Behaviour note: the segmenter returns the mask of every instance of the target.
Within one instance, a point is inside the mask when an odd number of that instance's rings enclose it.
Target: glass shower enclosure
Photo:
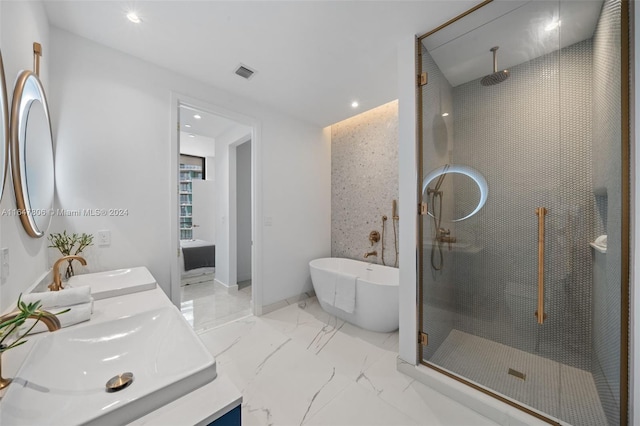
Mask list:
[[[419,309],[422,342],[419,356],[423,364],[554,424],[589,425],[626,425],[628,302],[628,111],[624,94],[628,92],[627,44],[628,12],[622,1],[492,1],[420,38],[417,42],[420,180]]]

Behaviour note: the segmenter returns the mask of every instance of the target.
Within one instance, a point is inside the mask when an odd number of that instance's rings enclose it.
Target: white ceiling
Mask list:
[[[397,48],[400,41],[432,29],[477,4],[481,0],[371,1],[95,1],[86,0],[67,1],[45,0],[46,11],[52,25],[214,86],[222,88],[320,126],[329,125],[397,98]],[[235,75],[234,70],[240,62],[258,71],[249,82]],[[125,14],[133,5],[144,22],[136,25],[126,20]],[[356,99],[361,105],[356,111],[349,105]]]
[[[186,133],[187,135],[192,134],[207,137],[205,138],[216,139],[221,135],[230,131],[239,126],[246,127],[250,133],[251,129],[236,122],[223,117],[198,110],[182,105],[179,110],[181,131]],[[196,120],[195,115],[201,116]]]
[[[215,157],[215,141],[205,136],[193,134],[193,138],[190,133],[180,132],[180,153],[183,154],[204,157]]]
[[[601,11],[603,0],[561,0],[559,1],[495,1],[448,27],[423,40],[424,45],[451,85],[455,86],[484,76],[493,72],[493,58],[489,48],[498,45],[498,70],[506,69],[592,37]],[[549,24],[559,20],[562,26],[549,31],[545,29]]]

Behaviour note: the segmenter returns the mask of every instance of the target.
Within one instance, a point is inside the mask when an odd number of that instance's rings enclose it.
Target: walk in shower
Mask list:
[[[424,364],[554,424],[589,425],[627,424],[628,244],[628,160],[628,9],[620,0],[590,1],[502,1],[494,0],[417,39],[420,171],[419,320],[421,331],[420,360]]]

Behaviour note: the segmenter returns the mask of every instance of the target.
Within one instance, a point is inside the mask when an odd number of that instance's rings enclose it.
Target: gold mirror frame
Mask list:
[[[52,161],[51,168],[53,173],[53,143],[48,106],[45,93],[37,74],[30,71],[23,71],[17,79],[13,97],[11,117],[11,168],[17,208],[21,222],[28,235],[34,238],[39,238],[43,236],[48,228],[51,218],[50,210],[53,206],[53,187],[50,205],[44,206],[34,206],[29,196],[29,191],[27,179],[27,168],[25,152],[26,138],[26,130],[30,109],[33,103],[37,101],[41,103],[44,111],[49,138],[47,149],[51,144],[51,155]],[[44,226],[39,226],[35,217],[46,217]],[[50,184],[54,187],[55,173],[51,174]]]
[[[1,51],[0,53],[0,120],[2,120],[2,126],[0,138],[0,199],[1,201],[4,189],[8,167],[9,155],[10,132],[9,127],[9,111],[6,84],[3,61]]]

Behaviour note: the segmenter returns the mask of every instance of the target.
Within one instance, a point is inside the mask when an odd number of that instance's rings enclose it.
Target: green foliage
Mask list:
[[[83,251],[87,247],[93,244],[94,235],[85,233],[79,234],[75,233],[67,235],[66,230],[61,233],[53,233],[48,236],[50,243],[49,247],[58,249],[64,256],[73,255],[77,255]]]
[[[40,309],[42,305],[39,301],[27,304],[21,301],[21,294],[17,302],[18,314],[0,322],[0,354],[3,352],[26,343],[24,339],[33,329],[43,316],[52,314]],[[35,319],[33,323],[26,332],[20,333],[20,327],[30,318]],[[70,311],[67,309],[54,315],[56,315]],[[12,337],[13,341],[9,343],[4,342]]]

